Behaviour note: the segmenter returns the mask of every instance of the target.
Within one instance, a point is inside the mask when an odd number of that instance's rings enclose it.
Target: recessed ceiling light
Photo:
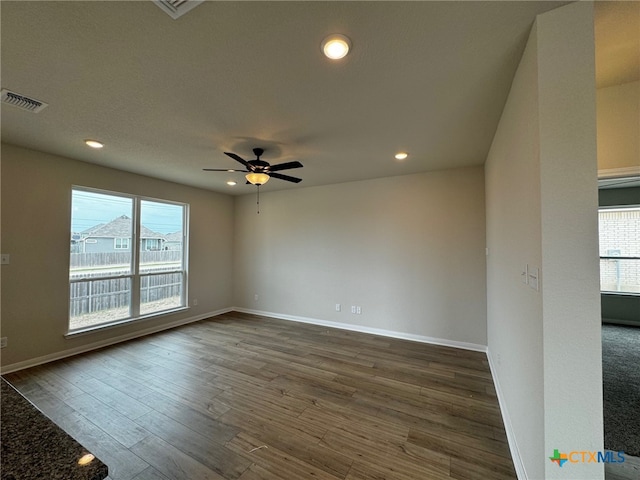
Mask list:
[[[405,152],[400,152],[396,154],[395,157],[398,160],[403,160],[407,158],[408,156],[409,155]]]
[[[335,60],[341,59],[347,55],[351,47],[351,43],[348,37],[340,34],[332,34],[324,39],[321,45],[324,55],[330,59]]]
[[[95,149],[99,149],[104,147],[104,144],[100,142],[95,140],[87,139],[86,141],[85,139],[85,144],[90,147]]]
[[[234,186],[238,183],[237,182],[230,180],[232,181],[227,181],[226,184],[230,186]]]

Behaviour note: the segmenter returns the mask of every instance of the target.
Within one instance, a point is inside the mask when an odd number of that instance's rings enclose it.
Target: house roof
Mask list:
[[[183,238],[183,232],[181,231],[176,231],[178,232],[173,232],[165,235],[164,237],[167,242],[182,242]]]
[[[131,238],[132,221],[131,218],[125,215],[123,215],[105,224],[100,224],[83,231],[83,237],[104,238]],[[154,232],[143,225],[141,225],[141,238],[155,238],[164,239],[164,235],[160,233]]]
[[[261,188],[265,191],[375,178],[484,163],[516,69],[536,15],[570,2],[543,1],[243,2],[205,1],[175,20],[149,0],[132,2],[2,2],[1,26],[3,87],[50,104],[37,115],[10,106],[2,105],[2,141],[50,153],[230,194],[254,193],[255,188],[245,185],[242,173],[201,171],[205,168],[227,169],[242,166],[223,152],[234,152],[250,160],[254,146],[266,149],[262,159],[272,163],[300,160],[305,168],[288,172],[303,179],[298,185],[274,179]],[[346,58],[333,64],[321,54],[320,43],[330,33],[341,33],[351,38],[352,50]],[[604,22],[598,38],[633,24],[639,2],[596,2],[610,9],[627,4],[621,21]],[[598,70],[618,57],[610,47],[608,54],[599,56]],[[88,137],[105,142],[102,150],[88,149],[83,142]],[[410,154],[404,162],[394,161],[394,153],[403,150]],[[225,184],[231,178],[239,183],[234,188]],[[630,41],[632,57],[639,42]]]

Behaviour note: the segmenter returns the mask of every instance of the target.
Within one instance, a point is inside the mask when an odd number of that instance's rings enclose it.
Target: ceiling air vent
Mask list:
[[[0,102],[11,105],[34,113],[38,113],[49,105],[48,104],[38,100],[10,91],[6,89],[2,89],[0,92]]]
[[[154,3],[174,19],[176,19],[191,10],[204,1],[205,0],[153,0]]]

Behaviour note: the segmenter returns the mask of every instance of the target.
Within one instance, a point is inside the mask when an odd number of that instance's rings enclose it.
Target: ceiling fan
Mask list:
[[[256,159],[247,161],[235,153],[227,152],[223,152],[228,156],[232,158],[243,165],[246,168],[242,170],[236,169],[222,169],[204,168],[203,171],[216,171],[239,172],[247,173],[246,177],[247,183],[260,186],[265,184],[271,177],[295,183],[299,183],[302,179],[278,173],[279,171],[297,168],[302,168],[303,166],[299,161],[295,161],[272,165],[265,161],[260,159],[264,152],[263,148],[254,148],[252,152],[256,155]]]

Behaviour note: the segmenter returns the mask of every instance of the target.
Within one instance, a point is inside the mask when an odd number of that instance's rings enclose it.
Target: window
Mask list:
[[[601,285],[601,291],[631,294],[640,294],[640,207],[628,207],[604,208],[599,210],[600,271]]]
[[[76,331],[150,316],[186,307],[186,270],[188,205],[78,187],[72,189],[70,276],[70,298],[69,331]]]
[[[130,247],[130,238],[115,238],[115,242],[114,247],[116,249],[124,249],[128,250]]]

